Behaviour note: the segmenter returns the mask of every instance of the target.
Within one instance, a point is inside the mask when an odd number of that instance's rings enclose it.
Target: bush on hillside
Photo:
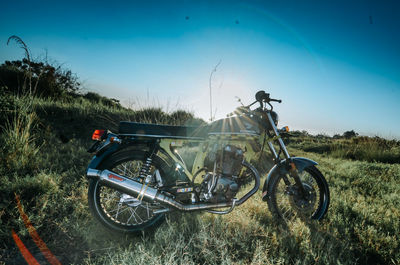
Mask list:
[[[83,97],[88,100],[94,103],[101,104],[110,107],[121,107],[120,102],[119,100],[112,98],[108,98],[100,95],[100,94],[93,92],[87,92]]]
[[[349,131],[347,131],[343,133],[343,137],[347,139],[348,139],[358,136],[358,133],[357,133],[353,130]]]
[[[65,69],[60,66],[53,66],[46,62],[35,62],[24,58],[23,60],[7,61],[0,65],[0,82],[1,86],[7,87],[8,92],[16,95],[31,94],[39,97],[48,98],[61,99],[65,94],[76,93],[79,91],[81,85],[77,77],[71,70]]]

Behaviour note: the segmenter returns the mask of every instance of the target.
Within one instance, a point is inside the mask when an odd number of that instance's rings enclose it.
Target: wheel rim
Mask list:
[[[99,184],[97,191],[97,200],[102,211],[109,221],[120,226],[126,226],[130,227],[143,225],[155,218],[158,214],[154,214],[154,210],[162,208],[158,203],[150,203],[140,200],[135,197],[129,195],[118,191],[112,188]],[[116,173],[135,180],[139,180],[139,173],[143,163],[141,160],[129,160],[121,163],[113,167],[111,170]],[[153,166],[150,171],[151,174],[155,174],[156,170]]]
[[[305,220],[311,218],[315,219],[319,213],[324,199],[324,192],[321,185],[316,178],[311,172],[305,170],[298,175],[300,179],[306,194],[306,197],[302,196],[297,186],[294,184],[287,186],[281,177],[275,187],[275,202],[277,213],[283,219],[291,222],[298,218]]]

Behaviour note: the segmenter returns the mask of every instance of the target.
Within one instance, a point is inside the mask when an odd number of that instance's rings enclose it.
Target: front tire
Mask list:
[[[114,189],[103,185],[96,179],[91,179],[89,184],[88,197],[89,207],[92,213],[100,223],[110,230],[121,233],[128,234],[133,234],[141,231],[159,226],[164,220],[164,214],[154,214],[154,210],[163,208],[159,203],[155,202],[150,203],[143,201]],[[134,179],[138,179],[141,167],[146,157],[146,152],[135,150],[124,150],[113,154],[102,162],[97,169],[103,170],[107,169],[123,176]],[[158,159],[153,159],[154,163],[150,170],[151,174],[155,174],[158,169],[162,176]]]
[[[325,215],[328,209],[330,200],[329,188],[327,182],[321,172],[314,166],[309,166],[299,173],[299,177],[306,192],[306,196],[302,196],[295,184],[293,179],[287,177],[286,175],[278,174],[271,180],[271,183],[268,187],[269,198],[268,203],[270,210],[276,217],[282,219],[286,222],[291,222],[297,218],[304,220],[314,219],[315,220],[321,220]],[[284,178],[290,182],[290,186],[285,183]]]

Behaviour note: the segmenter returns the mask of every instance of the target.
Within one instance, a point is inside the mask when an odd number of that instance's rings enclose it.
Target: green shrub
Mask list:
[[[7,61],[0,65],[0,80],[2,85],[7,86],[12,94],[17,95],[32,94],[40,97],[60,99],[67,94],[79,92],[80,84],[77,77],[70,70],[62,68],[61,66],[55,66],[51,65],[46,62],[35,62],[24,58],[23,60],[11,61]]]

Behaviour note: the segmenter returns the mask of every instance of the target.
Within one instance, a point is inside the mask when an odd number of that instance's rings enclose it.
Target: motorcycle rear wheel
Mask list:
[[[112,188],[103,185],[97,180],[91,179],[89,184],[88,195],[89,208],[98,221],[111,231],[127,234],[134,234],[150,228],[155,228],[161,224],[165,218],[164,214],[153,214],[154,210],[164,208],[156,202],[151,203],[136,199],[136,197],[130,196]],[[114,153],[103,161],[97,169],[103,170],[107,169],[123,176],[134,179],[138,177],[140,169],[146,157],[145,151],[129,150]],[[150,171],[153,174],[156,170],[160,170],[155,159]]]
[[[279,174],[272,179],[268,189],[269,196],[268,203],[270,210],[277,218],[281,219],[287,223],[293,222],[297,218],[304,220],[314,219],[315,220],[321,220],[325,215],[328,209],[330,200],[329,188],[326,180],[321,172],[314,166],[311,166],[304,169],[304,171],[299,174],[300,179],[306,192],[306,196],[302,196],[293,180],[290,177]],[[284,178],[286,176],[291,183],[290,185],[286,185]]]

